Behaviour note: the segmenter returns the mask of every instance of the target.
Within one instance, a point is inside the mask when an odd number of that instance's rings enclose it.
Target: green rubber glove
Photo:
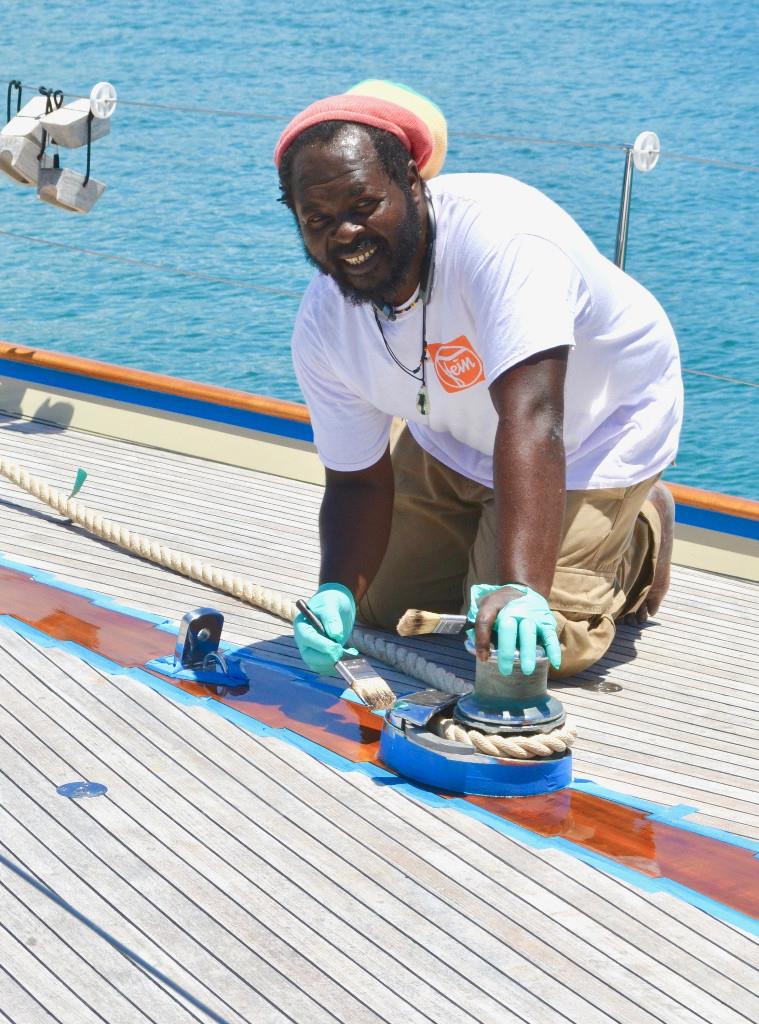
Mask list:
[[[497,616],[493,629],[495,636],[499,672],[505,676],[511,675],[516,649],[520,651],[520,664],[522,672],[528,675],[534,671],[536,663],[536,645],[539,637],[552,668],[559,669],[561,661],[561,651],[557,633],[556,621],[545,598],[529,587],[519,584],[506,584],[510,588],[520,592],[523,596],[512,600],[501,609]],[[504,588],[499,586],[481,584],[472,586],[468,619],[476,620],[480,602],[487,596]],[[468,633],[473,640],[475,631],[469,629]]]
[[[327,636],[322,636],[300,612],[293,621],[295,639],[302,658],[308,668],[321,675],[336,675],[334,664],[346,653],[356,655],[358,651],[344,646],[353,629],[356,612],[356,605],[352,594],[348,588],[338,583],[326,583],[321,585],[307,603],[324,625]]]

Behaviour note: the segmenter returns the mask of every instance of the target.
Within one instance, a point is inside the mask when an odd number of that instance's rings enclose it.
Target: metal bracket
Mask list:
[[[223,614],[213,608],[199,608],[185,613],[180,625],[174,655],[174,665],[190,669],[198,669],[208,667],[222,657],[218,653],[224,619]]]
[[[424,727],[434,715],[453,707],[459,698],[459,694],[452,694],[436,689],[427,689],[410,694],[398,699],[387,713],[387,721],[397,729],[402,729],[407,725],[414,727]]]

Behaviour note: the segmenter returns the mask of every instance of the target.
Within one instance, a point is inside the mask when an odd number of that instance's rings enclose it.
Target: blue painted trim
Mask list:
[[[343,772],[360,771],[381,784],[392,786],[410,798],[436,807],[454,808],[532,849],[557,849],[639,889],[654,892],[665,892],[715,917],[759,937],[759,921],[669,879],[652,878],[562,838],[540,836],[462,799],[445,797],[424,789],[369,762],[353,762],[288,729],[276,729],[215,700],[211,696],[195,697],[139,668],[127,668],[75,643],[60,641],[10,616],[0,616],[0,624],[46,648],[67,650],[85,663],[107,674],[125,675],[181,705],[201,705],[255,735],[275,735],[301,749],[319,761]],[[638,801],[597,785],[590,780],[580,779],[573,782],[573,788],[592,790],[598,795],[618,803],[632,805],[651,812],[651,817],[677,827],[704,834],[723,842],[755,850],[756,845],[740,837],[681,820],[679,815],[697,810],[680,806],[673,809],[645,801]],[[92,592],[64,584],[51,574],[0,558],[0,563],[71,592],[89,596]],[[278,670],[290,676],[293,682],[303,686],[309,673],[257,657],[253,657],[268,668]],[[101,596],[100,603],[133,617],[155,619],[147,613],[135,612]],[[335,688],[322,678],[317,684],[334,692]],[[165,628],[167,620],[161,618],[160,625]],[[312,685],[316,680],[313,675],[307,684]]]
[[[759,541],[759,521],[685,505],[677,504],[675,514],[676,523],[747,538]]]
[[[140,387],[91,378],[86,376],[0,358],[0,374],[12,378],[128,404],[200,419],[313,443],[313,432],[310,424],[190,398]]]

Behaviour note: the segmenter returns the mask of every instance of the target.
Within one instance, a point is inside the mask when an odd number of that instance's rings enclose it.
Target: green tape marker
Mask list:
[[[78,468],[73,487],[68,497],[70,499],[77,495],[86,481],[88,474],[83,468]]]

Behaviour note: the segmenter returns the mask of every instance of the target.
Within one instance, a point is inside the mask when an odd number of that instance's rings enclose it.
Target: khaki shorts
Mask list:
[[[366,624],[394,631],[398,619],[409,607],[444,613],[466,613],[470,587],[476,583],[500,584],[495,563],[495,516],[493,491],[453,471],[424,451],[404,428],[392,452],[396,492],[390,541],[379,572],[359,605],[359,616]],[[556,677],[570,676],[592,665],[607,651],[614,637],[616,620],[640,607],[653,581],[661,534],[659,515],[646,498],[658,475],[632,487],[568,492],[562,540],[549,602],[557,620],[563,663]]]

